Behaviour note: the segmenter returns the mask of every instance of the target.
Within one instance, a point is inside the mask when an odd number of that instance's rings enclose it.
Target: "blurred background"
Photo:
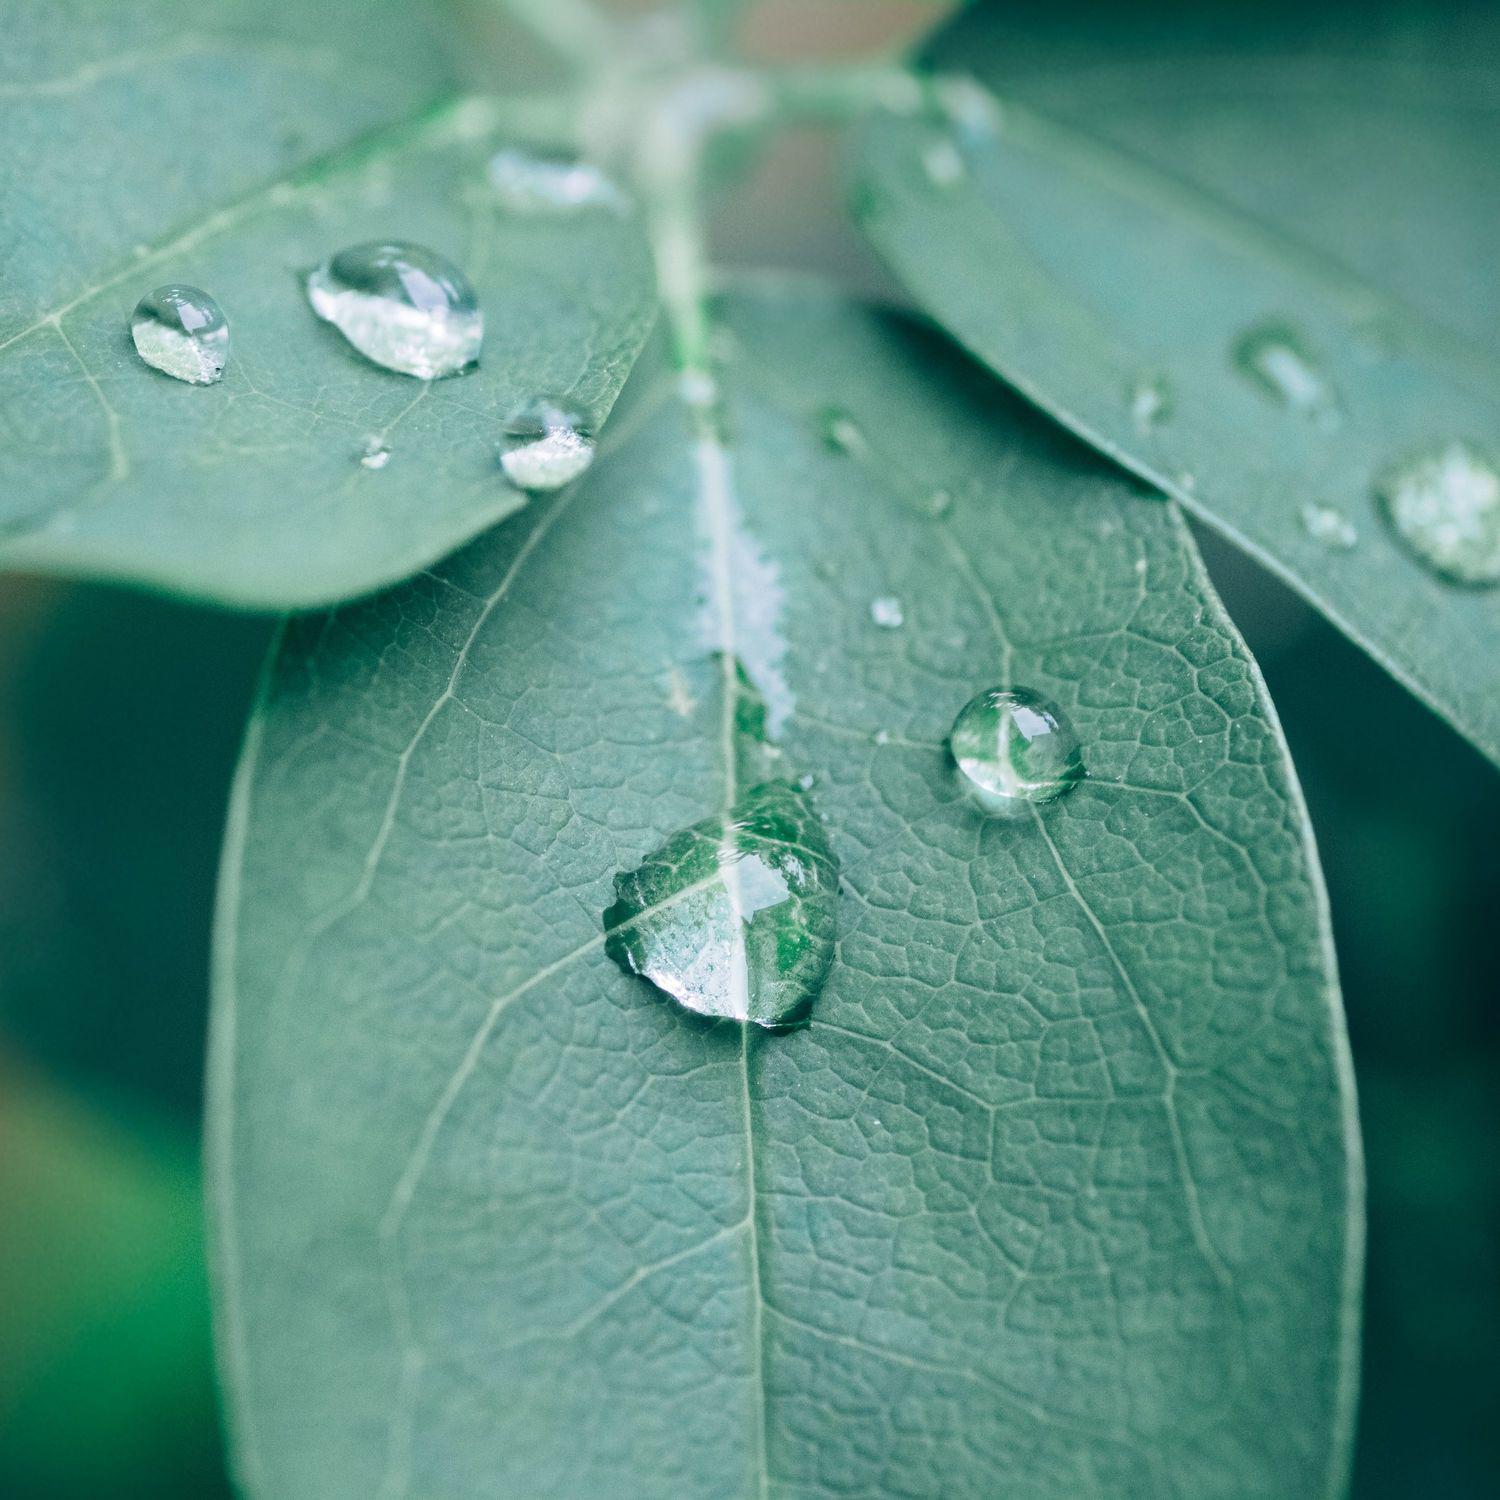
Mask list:
[[[114,590],[0,577],[0,1495],[9,1500],[177,1500],[227,1497],[212,1376],[198,1158],[208,942],[221,823],[242,722],[269,624]],[[1500,1433],[1491,1410],[1500,1382],[1500,1027],[1491,921],[1500,907],[1500,775],[1278,584],[1205,536],[1211,570],[1266,673],[1306,789],[1330,887],[1368,1154],[1370,1226],[1362,1414],[1353,1491],[1358,1500],[1487,1500],[1500,1493]],[[840,216],[835,146],[813,132],[788,135],[724,203],[715,230],[720,261],[830,270],[864,290],[891,290]],[[937,8],[911,0],[819,6],[777,1],[757,10],[751,43],[764,54],[857,53],[920,31]]]

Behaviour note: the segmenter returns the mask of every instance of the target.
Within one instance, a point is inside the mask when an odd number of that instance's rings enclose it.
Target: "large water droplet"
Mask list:
[[[540,397],[529,400],[512,412],[504,426],[500,462],[506,476],[518,488],[532,492],[555,491],[579,478],[592,464],[596,446],[583,414],[560,398]]]
[[[1236,341],[1233,352],[1235,364],[1256,388],[1289,409],[1312,419],[1321,427],[1337,426],[1340,416],[1336,394],[1296,330],[1281,322],[1266,322],[1246,330]]]
[[[628,203],[619,186],[596,166],[567,155],[509,147],[496,153],[489,162],[489,179],[504,207],[518,213],[568,212],[594,207],[623,211]]]
[[[642,976],[690,1011],[779,1029],[802,1019],[822,986],[832,961],[836,928],[838,866],[822,823],[804,787],[773,780],[746,791],[725,817],[706,818],[671,837],[636,869],[615,876],[615,902],[603,913],[607,952],[625,971]]]
[[[1303,527],[1309,537],[1330,550],[1345,551],[1353,549],[1358,540],[1357,531],[1348,516],[1340,510],[1330,505],[1310,503],[1303,506],[1300,514]]]
[[[229,326],[216,300],[198,288],[181,284],[168,284],[155,289],[139,301],[130,319],[130,332],[137,352],[146,363],[168,375],[188,383],[211,384],[221,377],[229,352]]]
[[[369,242],[345,249],[324,262],[307,277],[307,294],[315,314],[336,327],[359,352],[385,368],[426,380],[457,373],[477,363],[483,338],[483,318],[473,288],[461,270],[433,251],[405,242]]]
[[[951,753],[970,789],[988,811],[999,813],[1017,810],[1024,804],[1049,803],[1071,790],[1085,775],[1078,737],[1057,707],[1027,688],[991,689],[973,698],[957,715],[949,739]]]
[[[1447,581],[1473,586],[1489,586],[1500,582],[1500,471],[1488,457],[1464,442],[1452,442],[1417,454],[1380,476],[1376,488],[1381,507],[1396,536],[1417,560]]]

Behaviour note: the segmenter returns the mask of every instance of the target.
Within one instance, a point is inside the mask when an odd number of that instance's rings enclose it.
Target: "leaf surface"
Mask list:
[[[1340,1489],[1351,1414],[1360,1220],[1357,1138],[1323,898],[1299,795],[1256,670],[1213,597],[1175,508],[1144,494],[912,324],[804,292],[732,297],[719,311],[728,447],[697,437],[676,402],[642,400],[583,486],[516,518],[398,592],[291,626],[269,670],[238,781],[221,895],[211,1112],[220,1328],[242,1473],[256,1500],[416,1495],[637,1496],[1329,1496]],[[802,777],[843,874],[833,968],[806,1029],[778,1036],[692,1017],[607,957],[603,922],[616,877],[731,800],[751,750]],[[1090,777],[1061,802],[1016,820],[986,817],[962,793],[941,741],[972,694],[1010,679],[1056,700],[1080,733]],[[875,598],[901,602],[899,629],[872,619]]]
[[[208,10],[156,0],[129,6],[23,4],[0,134],[0,190],[16,208],[0,320],[0,564],[125,578],[205,599],[262,607],[301,607],[368,591],[430,562],[524,502],[496,468],[496,437],[509,411],[530,395],[563,395],[602,422],[654,318],[654,292],[638,229],[629,213],[513,214],[486,188],[485,159],[516,123],[492,104],[433,102],[452,91],[447,69],[421,21],[427,7],[339,0],[307,7],[234,0]],[[365,239],[414,239],[460,263],[475,282],[488,322],[484,359],[474,374],[427,385],[366,363],[308,309],[300,278],[328,254]],[[222,304],[231,328],[230,364],[218,385],[192,388],[147,368],[134,352],[125,324],[139,297],[168,280],[202,286]],[[372,439],[392,450],[386,467],[372,471],[358,462]]]
[[[1281,575],[1493,758],[1500,758],[1500,590],[1455,588],[1422,568],[1383,523],[1376,500],[1382,477],[1415,457],[1461,441],[1492,452],[1500,420],[1500,319],[1489,248],[1500,199],[1500,73],[1487,67],[1500,39],[1486,7],[1430,7],[1417,22],[1399,5],[1323,9],[1277,4],[1266,7],[1035,8],[977,7],[937,40],[928,56],[935,68],[974,72],[1006,98],[995,128],[960,124],[956,157],[949,128],[934,121],[881,119],[861,143],[859,207],[874,242],[919,298],[976,354],[1090,442],[1152,481]],[[1246,369],[1245,343],[1268,331],[1284,335],[1324,390],[1300,404]]]

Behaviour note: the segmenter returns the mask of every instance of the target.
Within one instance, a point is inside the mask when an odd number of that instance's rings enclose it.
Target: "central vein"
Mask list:
[[[694,474],[700,517],[707,540],[710,607],[714,612],[714,638],[721,676],[719,741],[722,784],[722,818],[726,834],[739,793],[736,736],[739,684],[732,536],[735,514],[733,461],[720,433],[718,389],[709,352],[708,269],[697,202],[699,166],[705,134],[721,120],[700,96],[679,112],[666,107],[643,134],[643,174],[658,289],[669,324],[682,397],[692,425]],[[762,1500],[769,1494],[761,1241],[751,1075],[751,1026],[741,1021],[740,1050],[741,1111],[744,1140],[745,1231],[749,1281],[750,1493]],[[732,904],[740,907],[735,865],[728,861],[720,871]],[[730,115],[744,110],[744,102],[728,98],[723,105]],[[738,923],[736,942],[744,944],[743,923]]]

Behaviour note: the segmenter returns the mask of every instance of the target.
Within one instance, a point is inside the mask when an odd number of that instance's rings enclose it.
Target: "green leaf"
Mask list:
[[[1481,66],[1495,51],[1495,17],[1471,6],[1463,24],[1434,7],[1415,33],[1407,10],[1325,11],[1281,6],[1130,10],[980,7],[942,36],[928,55],[934,67],[976,71],[1006,97],[992,129],[970,101],[969,122],[881,119],[863,138],[858,202],[871,238],[916,295],[970,348],[1024,393],[1100,449],[1164,489],[1292,584],[1491,757],[1500,758],[1500,591],[1456,588],[1425,569],[1383,522],[1376,492],[1391,467],[1460,442],[1486,449],[1500,425],[1492,227],[1500,196],[1494,104],[1500,75]],[[1254,339],[1271,333],[1300,362],[1287,391],[1248,370]],[[1482,70],[1454,77],[1454,50]]]
[[[295,607],[347,597],[408,575],[519,506],[524,498],[501,479],[494,454],[501,425],[513,405],[535,394],[563,395],[603,420],[655,315],[650,269],[632,216],[599,210],[551,215],[508,213],[486,186],[485,158],[518,124],[493,104],[431,102],[451,86],[410,5],[345,1],[298,8],[237,0],[212,12],[156,0],[125,8],[81,3],[28,7],[16,31],[23,48],[0,128],[8,202],[20,205],[0,306],[0,564],[139,580],[191,596],[254,606]],[[300,276],[331,252],[372,237],[414,239],[458,261],[475,281],[487,318],[486,354],[477,373],[426,385],[367,364],[308,310]],[[147,368],[133,351],[125,323],[141,294],[170,279],[204,287],[222,304],[231,326],[230,364],[217,386],[191,388]],[[358,463],[372,436],[392,449],[382,470]]]
[[[910,323],[807,294],[759,295],[720,308],[727,450],[672,406],[637,406],[632,438],[574,492],[525,513],[395,594],[290,626],[266,678],[234,799],[219,916],[210,1147],[223,1347],[241,1475],[257,1500],[383,1495],[978,1496],[1330,1496],[1341,1490],[1352,1406],[1362,1213],[1351,1089],[1321,886],[1298,791],[1256,669],[1213,597],[1175,508],[1145,496]],[[603,922],[616,879],[736,795],[740,742],[765,732],[784,779],[804,778],[843,875],[835,961],[806,1028],[784,1036],[699,1020],[609,960]],[[1017,820],[985,817],[961,791],[942,738],[973,693],[1012,678],[1058,702],[1080,734],[1090,777],[1059,802]]]

